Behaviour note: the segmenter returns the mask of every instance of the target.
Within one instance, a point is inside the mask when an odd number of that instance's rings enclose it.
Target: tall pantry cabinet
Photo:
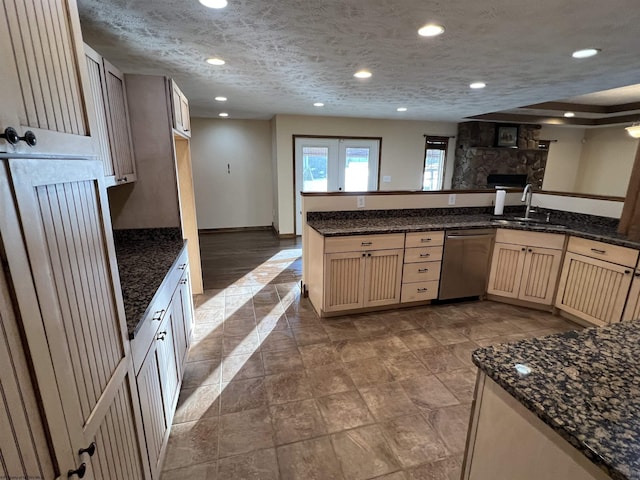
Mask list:
[[[53,0],[30,3],[28,12],[24,1],[0,0],[0,35],[2,68],[0,72],[0,100],[3,106],[0,114],[0,236],[0,478],[142,479],[148,477],[148,466],[142,460],[142,429],[136,409],[138,402],[116,263],[102,161],[96,160],[95,113],[91,99],[75,0]]]

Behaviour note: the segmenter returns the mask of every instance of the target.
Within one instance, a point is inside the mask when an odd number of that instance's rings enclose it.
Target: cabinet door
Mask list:
[[[182,371],[190,341],[192,317],[193,316],[191,295],[189,279],[189,271],[186,269],[174,294],[172,302],[174,311],[173,326],[175,337],[175,354],[177,362],[179,376],[182,378]]]
[[[98,444],[87,478],[120,478],[141,479],[143,475],[138,439],[139,430],[132,412],[134,402],[129,395],[133,374],[109,216],[102,162],[79,160],[11,160],[9,164],[18,213],[23,220],[22,227],[42,319],[25,323],[26,332],[44,330],[48,343],[44,349],[32,350],[33,363],[48,362],[55,372],[55,379],[37,377],[42,391],[55,390],[60,397],[72,450],[76,452],[94,441]],[[74,469],[77,465],[61,465],[61,470]],[[122,472],[122,478],[113,472]]]
[[[636,271],[631,285],[622,320],[625,321],[629,321],[633,320],[640,319],[640,271]]]
[[[518,298],[522,276],[526,250],[526,246],[502,243],[495,243],[494,248],[488,287],[488,293],[511,298]]]
[[[191,135],[190,126],[190,120],[189,107],[188,100],[184,94],[181,94],[180,99],[180,105],[182,124],[182,132],[189,136]]]
[[[116,182],[119,184],[132,182],[136,180],[136,174],[130,125],[125,86],[124,75],[107,60],[103,60],[106,90],[108,101],[110,145],[116,169]]]
[[[182,118],[181,99],[182,93],[175,82],[172,80],[170,81],[171,87],[172,110],[173,114],[173,128],[181,131],[183,122]]]
[[[398,249],[396,250],[387,250],[368,252],[366,257],[365,268],[364,299],[364,307],[370,307],[400,303],[401,286],[404,249]]]
[[[167,313],[157,334],[157,346],[158,366],[160,374],[160,381],[166,421],[167,425],[171,425],[174,413],[174,408],[176,403],[179,383],[180,379],[176,362],[175,347],[175,333],[173,328],[175,312],[173,303],[168,306]]]
[[[604,325],[620,321],[633,276],[630,268],[577,254],[569,251],[565,257],[555,305],[560,309],[596,325]]]
[[[325,293],[324,306],[324,311],[329,312],[360,308],[364,306],[364,278],[366,253],[354,252],[347,252],[343,253],[334,253],[325,255],[325,282],[324,289]]]
[[[531,247],[527,247],[523,269],[523,273],[519,291],[519,298],[523,300],[549,305],[553,304],[553,299],[559,271],[562,254],[561,250]]]
[[[85,155],[98,154],[97,145],[93,137],[95,114],[88,80],[81,33],[75,0],[56,0],[32,2],[2,0],[0,11],[0,61],[2,67],[0,71],[0,131],[13,126],[21,137],[29,130],[35,133],[38,144],[31,148],[22,140],[14,147],[0,139],[0,153],[44,153]]]

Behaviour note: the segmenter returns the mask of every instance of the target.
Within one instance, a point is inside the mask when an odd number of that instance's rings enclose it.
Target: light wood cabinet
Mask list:
[[[634,277],[632,281],[622,319],[622,321],[630,321],[640,319],[640,270],[636,270],[634,273]]]
[[[441,263],[443,255],[444,231],[428,231],[426,232],[414,232],[406,234],[401,296],[401,302],[406,303],[432,300],[438,297]]]
[[[564,246],[564,236],[537,232],[519,232],[498,230],[492,258],[491,268],[487,293],[493,295],[547,305],[552,305]],[[527,242],[526,244],[506,242]],[[555,248],[543,248],[547,245]]]
[[[86,58],[92,97],[95,105],[96,123],[96,136],[101,158],[104,164],[105,176],[105,182],[107,186],[116,185],[136,181],[136,174],[125,86],[124,75],[109,62],[85,43],[84,48]]]
[[[15,129],[19,137],[25,137],[28,130],[34,133],[37,144],[31,147],[23,140],[19,140],[15,146],[0,138],[0,153],[18,154],[98,155],[97,144],[92,134],[95,129],[93,103],[88,95],[89,85],[76,4],[75,0],[61,0],[50,2],[15,2],[3,0],[0,9],[0,61],[2,67],[0,71],[0,133],[10,126]]]
[[[170,82],[172,105],[172,112],[173,128],[174,128],[183,134],[189,137],[191,136],[190,119],[189,107],[188,100],[177,85],[175,81],[171,80]]]

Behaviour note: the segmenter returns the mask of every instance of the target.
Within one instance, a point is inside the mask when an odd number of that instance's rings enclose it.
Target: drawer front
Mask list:
[[[401,303],[431,300],[437,298],[439,282],[437,281],[429,281],[414,283],[403,284],[401,292]]]
[[[557,249],[564,249],[565,235],[549,233],[501,229],[497,229],[495,242],[530,246],[535,247]]]
[[[364,235],[336,237],[331,237],[325,238],[325,253],[333,253],[359,251],[365,251],[391,249],[401,249],[404,245],[404,233],[396,233],[398,234]]]
[[[431,281],[435,280],[439,280],[440,274],[441,262],[437,261],[438,262],[427,262],[404,264],[403,271],[402,283],[410,283]]]
[[[570,237],[568,247],[568,251],[614,263],[630,267],[635,268],[638,257],[638,251],[633,249],[577,237]]]
[[[443,245],[444,241],[444,231],[428,231],[426,232],[414,232],[406,234],[405,248],[421,247],[426,246],[432,246]]]
[[[443,250],[443,246],[436,246],[432,247],[412,248],[407,248],[405,251],[405,255],[404,260],[405,264],[412,263],[424,262],[429,261],[440,261],[442,258]]]

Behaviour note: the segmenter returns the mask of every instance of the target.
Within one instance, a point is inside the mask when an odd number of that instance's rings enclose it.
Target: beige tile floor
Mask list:
[[[278,283],[278,274],[263,266],[259,283],[240,279],[224,289],[208,290],[196,300],[195,332],[164,464],[163,480],[297,479],[302,480],[323,479],[451,480],[459,478],[476,372],[470,357],[473,350],[481,346],[555,333],[579,327],[549,314],[488,301],[422,307],[327,319],[317,318],[308,300],[301,297],[297,283]]]

